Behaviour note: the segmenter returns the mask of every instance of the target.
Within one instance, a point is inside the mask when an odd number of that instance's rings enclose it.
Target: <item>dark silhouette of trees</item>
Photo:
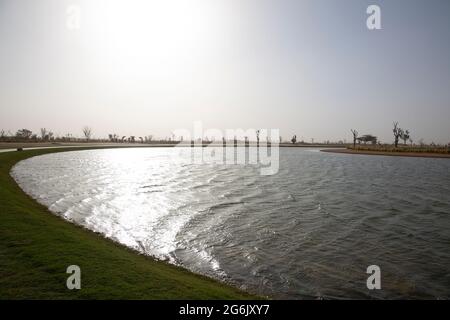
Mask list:
[[[410,134],[409,130],[404,130],[406,131],[402,132],[402,134],[400,138],[404,141],[404,145],[406,146],[407,145],[407,141],[410,140]]]
[[[401,137],[403,133],[403,129],[402,129],[398,126],[398,122],[394,122],[393,135],[394,133],[394,144],[397,149],[398,145],[399,139]]]
[[[86,126],[83,129],[83,133],[86,139],[86,141],[89,141],[91,139],[92,133],[92,129],[90,127]]]
[[[351,131],[353,135],[353,145],[354,149],[356,147],[356,143],[358,136],[358,131],[354,129],[351,129]]]
[[[360,142],[364,142],[362,143],[367,144],[367,142],[369,142],[373,144],[376,144],[377,142],[377,137],[370,134],[366,134],[361,137],[359,137],[356,139]]]
[[[294,135],[291,140],[292,143],[295,144],[296,144],[297,140],[297,136],[295,135]]]
[[[27,129],[21,129],[16,132],[16,136],[17,138],[26,139],[30,139],[32,135],[32,131]]]
[[[119,136],[116,134],[108,134],[109,140],[112,142],[118,142]]]

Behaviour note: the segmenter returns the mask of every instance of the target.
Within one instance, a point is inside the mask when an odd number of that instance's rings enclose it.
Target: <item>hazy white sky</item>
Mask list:
[[[301,139],[318,141],[351,139],[350,127],[379,136],[383,142],[391,142],[391,123],[398,120],[401,126],[410,129],[413,139],[449,143],[450,139],[450,30],[450,1],[376,0],[308,0],[166,0],[162,1],[110,0],[65,1],[57,0],[0,0],[0,129],[15,131],[21,127],[38,131],[40,127],[50,128],[59,135],[70,133],[81,136],[81,128],[85,125],[92,126],[95,137],[105,137],[109,133],[140,136],[152,134],[163,137],[180,128],[190,129],[197,119],[207,128],[279,128],[283,137],[287,138],[295,134]],[[369,31],[366,26],[366,9],[369,4],[379,4],[382,11],[382,30]],[[80,9],[80,29],[67,27],[73,25],[73,5]]]

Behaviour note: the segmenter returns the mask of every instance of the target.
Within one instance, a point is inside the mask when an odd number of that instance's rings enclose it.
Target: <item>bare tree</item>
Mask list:
[[[91,139],[92,133],[92,129],[90,127],[86,126],[83,129],[83,133],[86,139],[86,141],[89,141]]]
[[[6,132],[2,129],[0,132],[0,139],[4,138],[6,136]]]
[[[18,138],[29,139],[32,135],[32,131],[27,129],[21,129],[17,131],[16,135]]]
[[[353,137],[353,146],[355,149],[356,145],[356,142],[358,138],[358,131],[354,129],[351,129],[351,130]]]
[[[407,142],[410,138],[410,134],[409,130],[404,130],[406,131],[402,132],[401,138],[404,142],[405,147],[407,143]]]
[[[40,131],[41,139],[45,141],[48,137],[47,136],[47,129],[45,128],[41,128]]]
[[[403,130],[398,126],[398,122],[394,122],[394,126],[393,131],[395,140],[394,141],[395,148],[399,147],[398,146],[399,139],[402,135],[403,134]]]
[[[295,135],[294,135],[291,140],[292,143],[295,144],[296,144],[297,140],[297,136]]]

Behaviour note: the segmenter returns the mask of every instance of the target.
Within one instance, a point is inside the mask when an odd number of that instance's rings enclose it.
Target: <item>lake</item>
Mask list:
[[[184,267],[190,270],[228,282],[252,292],[278,298],[296,299],[311,298],[450,298],[450,159],[438,159],[352,155],[324,153],[316,149],[281,148],[278,174],[262,176],[257,165],[192,164],[190,148],[134,148],[75,151],[44,155],[22,161],[13,168],[12,174],[23,190],[56,214],[139,251]],[[368,290],[366,268],[375,264],[381,268],[381,290]]]

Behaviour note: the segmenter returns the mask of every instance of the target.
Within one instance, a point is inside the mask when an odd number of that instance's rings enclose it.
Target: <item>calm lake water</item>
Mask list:
[[[261,176],[257,165],[211,165],[191,164],[190,150],[174,148],[138,148],[80,151],[45,155],[25,160],[14,167],[12,174],[24,190],[55,213],[135,249],[182,266],[194,271],[227,281],[253,292],[279,298],[450,298],[450,160],[417,158],[350,155],[335,154],[297,148],[280,149],[280,169],[277,175]],[[381,290],[368,291],[366,270],[369,265],[378,265],[381,269]]]

